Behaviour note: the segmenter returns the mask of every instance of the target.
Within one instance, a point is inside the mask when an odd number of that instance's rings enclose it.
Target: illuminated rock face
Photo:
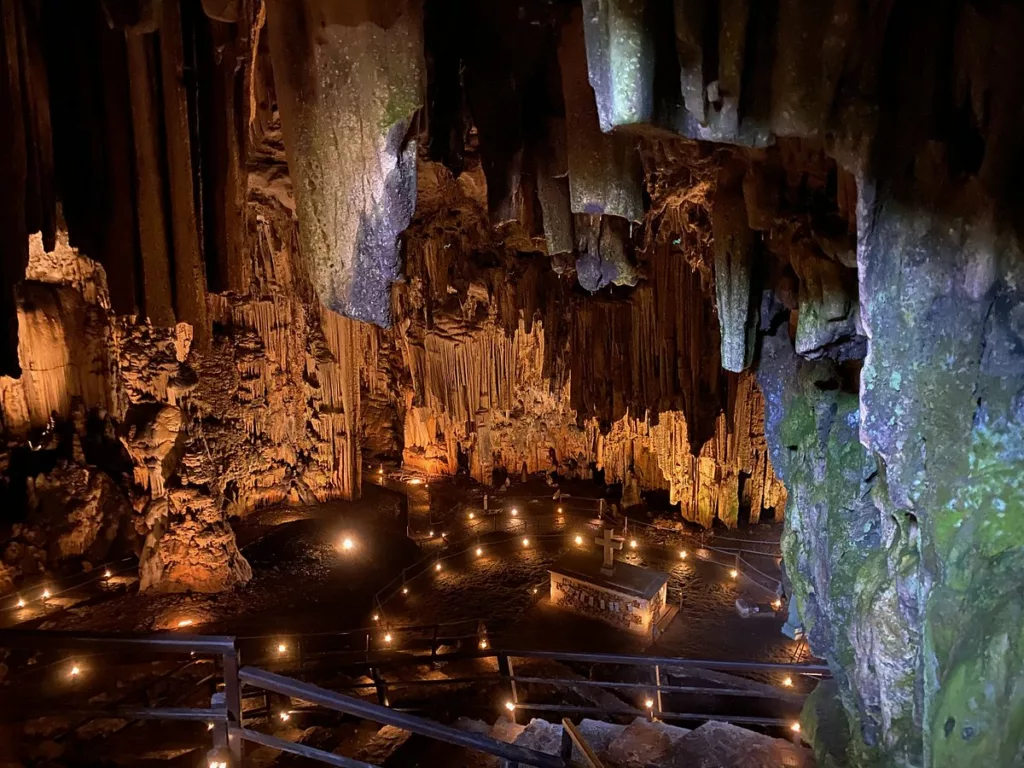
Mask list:
[[[424,72],[421,12],[417,0],[360,0],[343,4],[327,0],[274,0],[268,3],[268,30],[274,63],[275,82],[284,128],[290,171],[295,183],[301,251],[318,296],[326,307],[348,317],[384,326],[390,325],[390,285],[399,275],[399,236],[412,217],[416,196],[416,139],[408,134],[414,112],[422,105]]]

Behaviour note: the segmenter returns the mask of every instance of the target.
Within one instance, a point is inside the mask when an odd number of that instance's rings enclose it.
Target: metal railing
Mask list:
[[[799,705],[806,696],[733,677],[734,686],[683,685],[666,682],[664,677],[692,672],[784,672],[792,675],[829,676],[829,668],[822,665],[703,660],[617,654],[481,649],[438,654],[436,643],[431,646],[431,658],[440,661],[473,658],[495,658],[499,673],[436,679],[387,679],[384,668],[421,663],[422,657],[394,654],[392,659],[367,659],[354,665],[367,673],[373,682],[352,684],[341,688],[376,694],[377,704],[253,666],[239,668],[238,639],[227,636],[207,636],[167,633],[143,636],[120,636],[32,630],[0,630],[0,648],[130,654],[145,652],[212,656],[220,658],[224,689],[214,694],[209,707],[156,706],[64,707],[61,714],[171,721],[199,721],[211,724],[213,748],[208,755],[211,768],[241,767],[243,740],[346,768],[374,768],[370,764],[247,728],[243,720],[243,686],[296,698],[315,706],[399,728],[432,739],[497,756],[511,765],[523,764],[543,768],[568,768],[574,742],[588,766],[601,764],[568,726],[564,730],[561,754],[556,756],[457,729],[390,707],[389,697],[396,688],[494,683],[509,691],[507,704],[513,721],[519,711],[637,717],[681,721],[720,720],[743,724],[785,728],[793,721],[775,717],[667,711],[661,697],[682,694],[710,696],[773,699]],[[645,708],[584,706],[527,701],[523,686],[579,687],[643,693],[647,698]],[[652,681],[595,680],[578,677],[545,677],[515,674],[515,659],[598,665],[615,665],[648,670]],[[261,714],[257,709],[245,713],[250,719]]]

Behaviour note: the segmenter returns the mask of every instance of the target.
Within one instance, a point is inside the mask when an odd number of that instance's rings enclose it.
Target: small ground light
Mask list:
[[[635,539],[630,541],[630,546],[632,549],[636,549],[638,545],[638,543]]]
[[[24,608],[26,604],[25,600],[23,598],[19,598],[17,602],[17,608]]]
[[[346,537],[342,543],[342,549],[348,551],[354,549],[354,543],[351,538]]]
[[[208,768],[228,768],[228,764],[227,761],[210,761],[208,764]]]
[[[403,595],[407,595],[409,594],[409,590],[407,587],[403,587],[402,589],[402,593]]]
[[[379,614],[374,613],[372,617],[372,620],[376,622],[377,621],[379,620]]]
[[[80,675],[81,671],[80,667],[76,664],[73,664],[68,674],[72,677],[76,677]]]
[[[731,569],[729,573],[730,577],[734,579],[738,577],[738,571],[735,569]]]
[[[177,628],[183,628],[191,626],[195,623],[193,619],[182,619],[177,622]]]
[[[538,593],[538,588],[534,587],[532,590],[533,595]]]
[[[557,510],[558,513],[561,514],[563,513],[563,509],[562,507],[558,507]]]
[[[793,685],[793,681],[791,677],[787,676],[782,682],[783,687],[792,687]]]
[[[412,485],[419,485],[423,482],[421,479],[417,478],[413,478],[408,482]]]
[[[468,514],[468,518],[471,520],[475,518],[475,514],[472,512],[471,512]]]
[[[651,699],[646,699],[644,703],[645,703],[645,707],[648,709],[652,709],[654,706],[654,701]]]
[[[582,536],[578,535],[576,535],[574,541],[576,545],[581,545],[583,544],[583,540]]]
[[[441,563],[436,563],[435,565],[435,569],[436,571],[440,571],[442,568],[442,567]]]
[[[212,731],[215,727],[215,723],[211,722],[207,723],[207,729],[208,731]]]
[[[279,654],[283,654],[287,652],[288,648],[286,644],[282,643],[280,643],[277,647],[277,651]]]
[[[287,712],[283,711],[279,713],[279,717],[282,722],[287,722],[290,718],[290,714]]]
[[[509,711],[514,711],[516,707],[516,705],[511,701],[506,701],[505,704],[505,708]]]
[[[781,609],[782,605],[782,604],[781,600],[777,599],[773,601],[771,605],[772,605],[773,609],[777,611]]]
[[[679,558],[682,559],[686,559],[687,557],[687,553],[684,549],[679,552]]]
[[[388,643],[392,642],[392,636],[390,633],[386,633],[384,637],[384,642]]]
[[[445,539],[447,535],[447,533],[443,531],[440,533],[442,539]]]
[[[485,639],[481,639],[479,642],[479,648],[482,649],[486,649],[488,646],[488,641]]]
[[[51,593],[48,589],[44,589],[44,590],[41,595],[41,599],[44,601],[49,599],[51,597]]]
[[[428,531],[428,536],[432,538],[433,536],[434,538],[434,532],[435,531],[432,530]]]
[[[512,516],[518,516],[518,511],[516,508],[512,508],[511,511]]]
[[[522,541],[522,546],[526,547],[529,546],[530,542],[529,538],[523,538]]]
[[[792,730],[794,733],[798,733],[801,731],[801,727],[799,722],[795,722],[790,725],[791,732]]]
[[[103,576],[103,578],[108,579],[112,578],[112,573],[109,569],[105,569]]]
[[[481,556],[482,554],[482,548],[478,547],[475,551],[476,556]]]

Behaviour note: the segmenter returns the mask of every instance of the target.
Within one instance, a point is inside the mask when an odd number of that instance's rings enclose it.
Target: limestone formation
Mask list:
[[[408,135],[413,115],[423,102],[422,12],[416,0],[365,0],[344,4],[318,0],[270,0],[267,7],[268,29],[291,173],[296,181],[296,198],[303,257],[319,297],[327,307],[346,316],[384,326],[390,325],[389,289],[399,272],[399,235],[411,220],[416,196],[416,140]]]
[[[8,324],[0,347],[1,500],[26,517],[3,519],[0,584],[79,562],[105,549],[140,552],[146,589],[227,589],[249,577],[230,523],[264,505],[358,496],[364,457],[495,483],[537,471],[581,478],[599,469],[632,506],[646,490],[665,490],[687,520],[730,525],[785,517],[786,574],[811,647],[836,673],[807,703],[803,731],[823,765],[952,766],[1019,762],[1024,687],[1019,586],[1022,576],[1022,250],[1019,237],[1024,13],[1011,1],[941,3],[923,10],[910,3],[585,0],[580,4],[473,0],[124,2],[0,3],[0,216],[0,313]]]

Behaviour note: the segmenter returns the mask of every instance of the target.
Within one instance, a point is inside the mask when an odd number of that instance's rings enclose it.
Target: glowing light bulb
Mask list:
[[[112,573],[109,569],[105,569],[103,576],[105,579],[109,579],[112,577]]]
[[[511,511],[511,513],[513,517],[518,516],[518,511],[516,508],[512,508]]]
[[[407,587],[403,587],[402,589],[402,593],[403,595],[407,595],[409,594],[409,590]]]
[[[413,478],[408,482],[412,485],[419,485],[423,482],[421,479],[417,478]]]
[[[635,539],[630,541],[630,546],[632,549],[636,549],[638,545],[638,543]]]
[[[384,637],[384,642],[387,643],[391,643],[392,641],[392,637],[391,633],[386,633]]]
[[[735,569],[731,569],[729,573],[730,577],[734,579],[738,577],[738,571]]]
[[[687,551],[683,550],[679,552],[679,558],[682,559],[686,559],[687,557]]]
[[[798,733],[801,731],[801,727],[799,722],[795,722],[790,725],[791,732],[792,730],[794,733]]]
[[[781,609],[782,605],[782,604],[781,600],[777,599],[771,603],[773,609],[777,611]]]
[[[431,531],[428,531],[428,536],[432,538],[435,535],[433,530],[429,530]]]
[[[529,546],[530,542],[529,538],[523,538],[522,541],[522,546],[527,547]]]
[[[476,556],[481,556],[483,551],[482,548],[478,547],[475,551]]]
[[[290,715],[288,712],[282,711],[279,713],[279,717],[282,722],[286,722],[290,719]]]
[[[208,731],[212,731],[215,727],[215,723],[211,722],[207,723],[207,729]]]
[[[81,671],[80,667],[77,664],[72,666],[69,673],[71,677],[76,677],[80,675]]]
[[[444,531],[440,534],[442,539],[445,539],[447,535],[447,532],[444,532]]]
[[[374,613],[372,617],[372,620],[376,622],[379,621],[379,614]]]
[[[354,549],[354,543],[351,538],[346,537],[342,543],[342,549],[348,551]]]
[[[505,708],[510,712],[515,710],[516,709],[516,705],[511,701],[506,701],[505,704]]]
[[[486,649],[488,646],[488,641],[485,639],[481,639],[479,643],[479,648],[482,649]]]
[[[583,540],[582,536],[578,535],[576,535],[574,539],[575,544],[578,546],[583,544]]]
[[[654,706],[654,701],[649,698],[644,701],[646,709],[652,709]]]
[[[49,599],[51,597],[51,593],[48,589],[44,589],[44,590],[41,595],[41,599],[44,601]]]
[[[787,676],[782,682],[783,687],[792,687],[793,685],[793,681],[791,677]]]
[[[286,644],[282,643],[280,643],[277,647],[277,651],[279,654],[283,654],[287,652],[288,649]]]
[[[558,507],[557,510],[558,513],[561,514],[563,513],[563,509],[562,507]]]
[[[383,475],[384,473],[383,467],[380,467],[378,470],[378,475]]]
[[[177,628],[183,628],[191,626],[194,624],[194,620],[189,618],[185,618],[187,619],[182,619],[177,622]]]
[[[436,571],[440,571],[442,570],[442,566],[439,562],[435,564],[435,569]]]
[[[538,588],[534,587],[532,590],[533,595],[538,593]]]
[[[17,602],[17,608],[24,608],[26,604],[25,600],[23,598],[19,598]]]
[[[471,511],[468,515],[468,519],[472,520],[475,518],[475,514],[472,512]]]

